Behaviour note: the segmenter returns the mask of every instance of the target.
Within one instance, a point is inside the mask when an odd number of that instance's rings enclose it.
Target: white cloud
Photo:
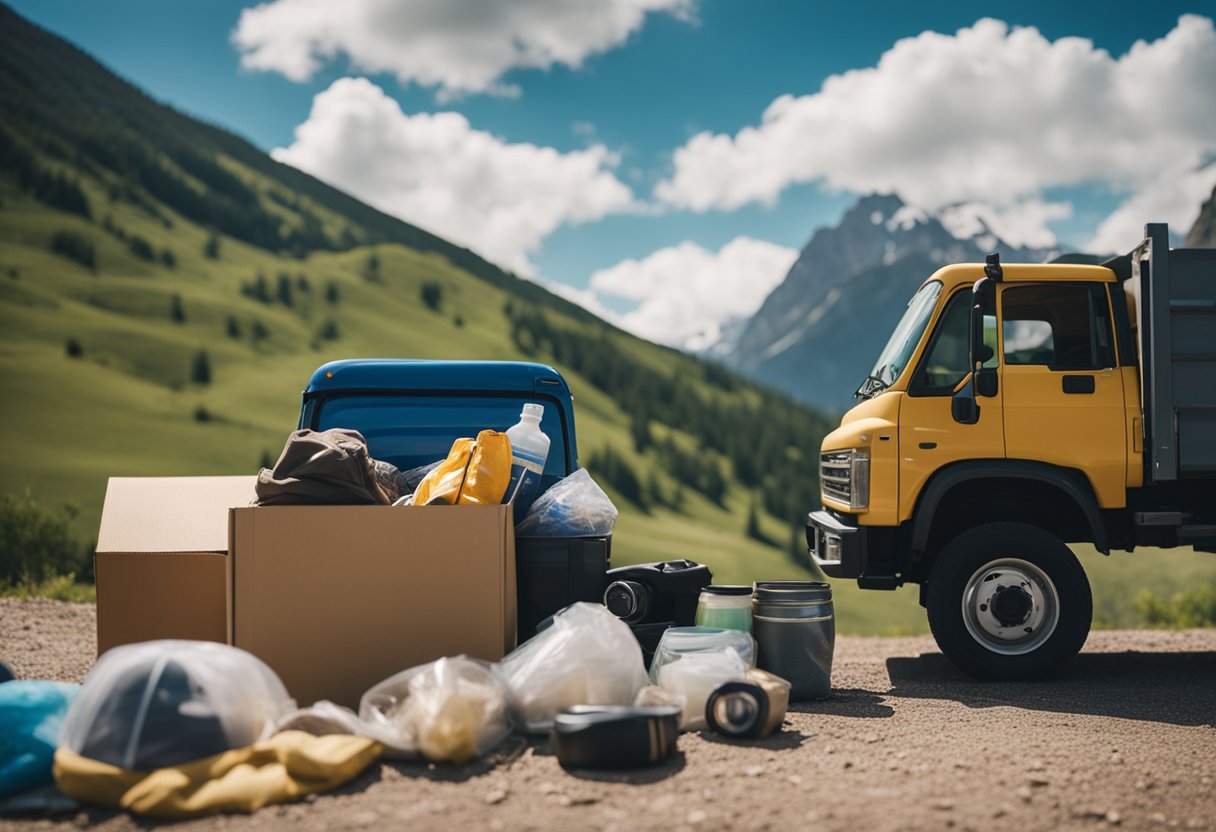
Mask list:
[[[1151,222],[1167,222],[1173,233],[1184,237],[1197,217],[1203,202],[1209,198],[1216,186],[1216,162],[1210,162],[1205,166],[1188,170],[1169,165],[1155,181],[1120,205],[1099,227],[1085,249],[1097,253],[1125,253],[1142,239],[1145,224]]]
[[[990,232],[1011,245],[1046,249],[1057,244],[1057,238],[1047,225],[1051,221],[1069,218],[1072,214],[1072,205],[1065,202],[1046,202],[1033,198],[1000,208],[979,202],[960,203],[942,208],[937,217],[952,235],[960,239],[968,239]]]
[[[295,81],[307,81],[326,64],[345,54],[354,70],[370,73],[391,72],[402,82],[437,87],[443,97],[469,93],[518,94],[518,88],[501,82],[503,74],[515,68],[547,69],[558,64],[578,69],[587,57],[618,47],[643,26],[647,13],[666,12],[686,21],[694,16],[695,0],[408,0],[274,0],[243,10],[232,38],[245,68],[278,72]]]
[[[641,260],[629,259],[591,275],[590,286],[596,293],[640,302],[637,308],[619,317],[617,323],[624,328],[649,340],[694,350],[706,349],[717,340],[723,324],[732,319],[753,314],[773,288],[780,283],[797,258],[799,251],[741,235],[714,253],[688,241],[656,251]]]
[[[343,78],[315,97],[309,118],[296,128],[293,145],[271,151],[274,159],[304,170],[384,211],[477,251],[488,259],[526,275],[533,273],[529,255],[537,250],[544,238],[562,224],[595,221],[610,213],[632,210],[634,202],[630,189],[613,174],[616,157],[601,144],[568,153],[529,144],[509,144],[488,133],[473,129],[463,115],[454,112],[408,115],[376,85],[363,78]]]
[[[1022,207],[1006,219],[1010,229],[1041,235],[1033,220],[1050,218],[1061,210],[1036,199],[1046,187],[1099,181],[1129,194],[1152,184],[1164,160],[1193,167],[1216,148],[1216,36],[1211,19],[1186,14],[1166,36],[1151,43],[1140,41],[1118,60],[1083,38],[1067,37],[1051,42],[1033,28],[1012,28],[998,20],[984,19],[951,35],[928,32],[896,42],[873,67],[829,77],[817,93],[796,97],[787,94],[771,102],[759,124],[730,135],[701,132],[674,152],[674,173],[655,187],[655,196],[666,204],[691,210],[732,209],[753,202],[771,204],[792,184],[817,181],[829,187],[857,192],[897,192],[908,202],[933,210],[959,201]]]

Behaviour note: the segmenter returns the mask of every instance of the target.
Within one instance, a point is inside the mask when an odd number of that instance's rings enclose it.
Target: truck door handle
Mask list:
[[[1062,379],[1062,389],[1065,394],[1093,394],[1095,391],[1095,380],[1093,376],[1089,375],[1064,375]]]

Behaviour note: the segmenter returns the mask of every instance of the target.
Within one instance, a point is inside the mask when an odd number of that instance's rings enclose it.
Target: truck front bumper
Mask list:
[[[826,575],[833,578],[857,579],[862,588],[893,589],[904,582],[896,575],[894,567],[894,529],[859,526],[852,518],[821,509],[809,514],[806,526],[806,538],[813,561]]]

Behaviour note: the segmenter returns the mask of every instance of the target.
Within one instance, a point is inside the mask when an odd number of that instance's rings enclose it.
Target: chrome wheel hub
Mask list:
[[[973,638],[989,650],[1006,655],[1018,655],[1030,652],[1043,644],[1053,633],[1059,618],[1059,596],[1047,574],[1033,564],[1016,558],[1006,558],[989,562],[974,573],[965,586],[962,599],[962,612],[965,625]]]

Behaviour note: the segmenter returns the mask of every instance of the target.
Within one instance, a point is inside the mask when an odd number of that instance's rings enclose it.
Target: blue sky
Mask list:
[[[243,135],[262,149],[292,148],[283,158],[434,231],[470,229],[464,243],[537,278],[586,290],[593,273],[607,271],[590,302],[623,314],[653,301],[650,283],[680,283],[687,276],[661,273],[645,258],[685,244],[715,255],[741,237],[759,244],[734,248],[733,268],[713,259],[666,258],[667,265],[721,271],[700,289],[708,294],[747,279],[747,268],[781,270],[817,227],[833,223],[870,183],[894,186],[932,209],[951,202],[982,200],[962,185],[941,190],[898,171],[870,176],[874,160],[841,158],[855,137],[846,137],[836,156],[770,171],[774,186],[750,188],[731,181],[750,178],[755,161],[803,152],[775,129],[750,151],[738,131],[760,127],[765,110],[780,96],[806,97],[804,111],[790,126],[821,124],[830,100],[813,101],[826,80],[851,70],[872,70],[899,41],[931,30],[948,38],[988,16],[1014,27],[1035,27],[1048,48],[1062,38],[1083,37],[1117,62],[1137,40],[1155,42],[1173,33],[1185,13],[1214,17],[1216,3],[987,3],[875,2],[821,4],[764,0],[605,0],[602,6],[659,6],[648,14],[585,15],[585,30],[600,26],[607,35],[555,27],[555,38],[586,42],[573,67],[559,59],[513,61],[471,84],[454,80],[463,53],[494,48],[495,26],[439,19],[449,14],[477,14],[477,0],[415,0],[379,17],[394,34],[354,31],[334,57],[314,54],[308,78],[289,78],[299,50],[345,20],[295,28],[310,0],[275,0],[280,12],[239,49],[231,37],[249,3],[215,0],[9,0],[22,15],[71,40],[159,99]],[[403,168],[395,191],[377,191],[377,172],[349,172],[349,160],[340,159],[345,124],[370,108],[386,120],[385,140],[368,148],[383,159],[394,156],[393,135],[419,154],[446,135],[464,144],[469,165],[509,158],[493,197],[527,215],[530,195],[568,177],[574,195],[553,193],[535,208],[538,220],[514,225],[511,217],[428,213],[427,195],[475,201],[468,180],[453,184],[449,194],[433,170],[419,194],[397,199],[421,174]],[[1132,172],[1068,179],[1065,156],[1052,170],[1036,171],[1016,201],[1062,242],[1078,244],[1092,240],[1110,214],[1137,194],[1152,205],[1149,180]],[[315,125],[314,139],[294,146],[296,128],[310,119],[315,97],[347,77],[367,78],[368,85],[331,90],[334,111]],[[560,17],[561,0],[528,0],[535,16],[512,25],[542,29]],[[1200,138],[1158,150],[1210,161],[1215,145]],[[430,47],[441,50],[430,85],[417,79],[429,70],[401,66]],[[559,171],[549,158],[505,149],[518,144],[552,149],[571,158]],[[856,95],[901,97],[897,80],[877,78]],[[460,113],[467,124],[409,121],[423,113]],[[241,63],[259,45],[267,47],[269,68],[250,70]],[[702,132],[717,136],[717,152],[689,143]],[[925,151],[907,160],[928,170],[941,163]],[[1208,65],[1193,55],[1180,73],[1206,72]],[[1216,101],[1192,84],[1199,106],[1216,110]],[[686,147],[685,179],[678,177],[673,154]],[[951,45],[925,43],[922,64]],[[668,327],[660,310],[638,329]],[[725,311],[706,308],[697,312],[713,324]],[[666,199],[656,199],[655,185],[674,182]],[[453,30],[466,39],[442,53]],[[807,154],[814,154],[817,135],[806,135]],[[991,35],[1012,51],[1014,42],[998,32]],[[393,116],[388,100],[397,102],[406,120]],[[718,162],[735,172],[714,178]],[[992,179],[1008,197],[1010,180]],[[1191,190],[1210,189],[1207,173]],[[1026,106],[1024,98],[1012,97],[1010,109]],[[907,131],[927,141],[916,122]],[[860,151],[893,155],[878,145]],[[490,147],[471,133],[495,137]],[[1069,206],[1036,211],[1037,204]],[[765,273],[766,288],[780,277]],[[1090,83],[1084,68],[1076,84]],[[757,302],[740,296],[741,309]]]

